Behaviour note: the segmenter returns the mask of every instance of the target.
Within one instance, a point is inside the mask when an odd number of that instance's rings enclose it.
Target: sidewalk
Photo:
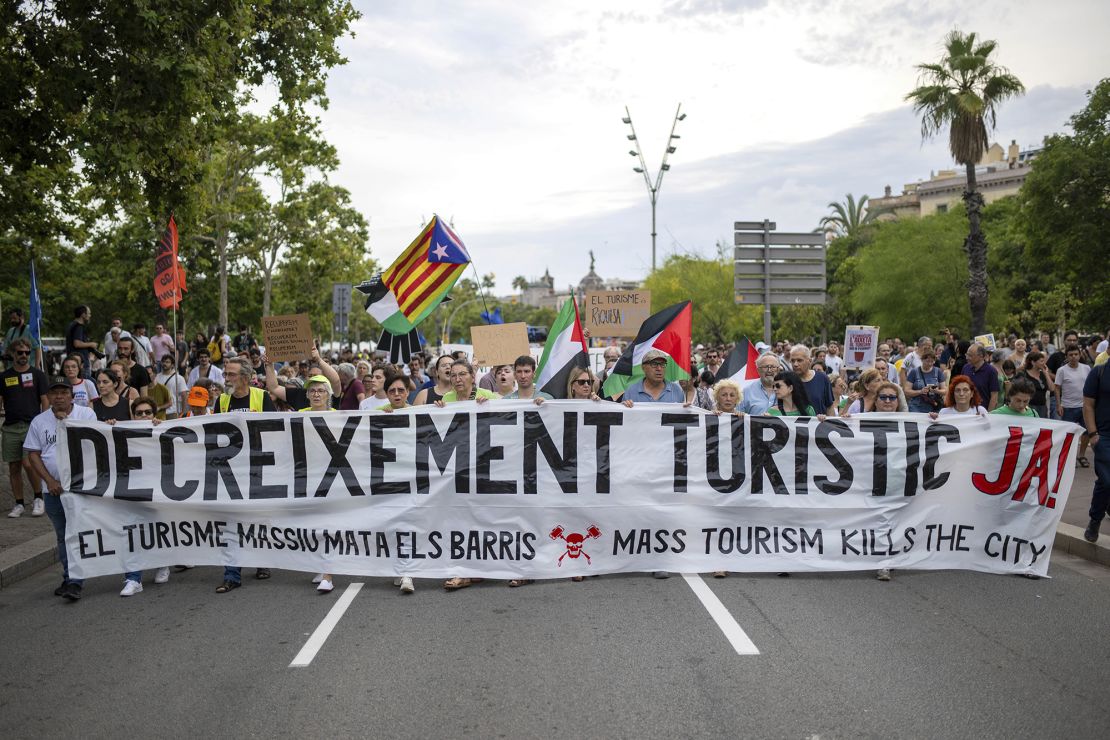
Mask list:
[[[0,472],[0,590],[56,562],[55,538],[51,524],[46,516],[32,517],[29,510],[19,519],[8,519],[6,515],[13,502],[7,471]],[[1081,537],[1089,519],[1087,514],[1095,477],[1093,468],[1077,468],[1072,490],[1057,530],[1054,549],[1105,565],[1110,566],[1110,520],[1105,522],[1098,543],[1088,543]]]

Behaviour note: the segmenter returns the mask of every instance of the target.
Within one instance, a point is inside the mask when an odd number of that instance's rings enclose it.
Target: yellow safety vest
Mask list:
[[[251,386],[249,390],[249,410],[252,412],[262,412],[265,395],[265,391],[260,388]],[[231,398],[230,394],[225,393],[220,395],[219,404],[221,413],[227,413],[230,404]]]

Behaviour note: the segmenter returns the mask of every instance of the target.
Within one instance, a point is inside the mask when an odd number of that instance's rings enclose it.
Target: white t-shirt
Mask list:
[[[1083,407],[1083,387],[1091,368],[1081,362],[1075,369],[1066,364],[1062,365],[1056,372],[1055,381],[1061,392],[1061,407],[1070,409]]]
[[[100,397],[93,382],[88,379],[83,379],[79,385],[72,386],[74,402],[75,406],[87,407],[91,407],[91,402]]]
[[[913,369],[921,366],[922,362],[920,357],[916,351],[912,351],[907,354],[902,363],[902,369],[908,378],[909,372]]]
[[[170,374],[158,373],[155,378],[155,382],[163,385],[170,391],[171,399],[170,406],[165,410],[167,414],[176,414],[180,413],[179,404],[181,396],[187,392],[188,388],[183,377],[177,373],[168,373]]]
[[[960,412],[954,407],[945,407],[939,410],[938,416],[984,416],[988,414],[987,410],[981,406],[976,407],[969,407],[966,411]]]
[[[1110,345],[1110,341],[1106,339],[1100,341],[1095,350],[1100,354],[1106,352]]]
[[[224,384],[224,378],[222,370],[214,365],[210,364],[207,378],[213,382],[222,385]],[[188,383],[190,387],[194,386],[200,376],[200,369],[199,364],[190,371],[188,379]]]
[[[55,478],[59,478],[59,473],[56,461],[57,437],[57,424],[58,420],[53,410],[49,408],[36,416],[31,422],[24,443],[24,450],[39,452],[47,471]],[[75,405],[68,416],[69,419],[82,420],[96,420],[95,412],[90,408]]]
[[[832,355],[826,354],[825,360],[825,364],[830,374],[840,374],[840,371],[843,364],[843,359],[838,355]]]

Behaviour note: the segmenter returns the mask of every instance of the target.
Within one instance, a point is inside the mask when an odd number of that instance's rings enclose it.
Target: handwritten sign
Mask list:
[[[308,360],[314,345],[311,325],[308,314],[295,314],[262,317],[262,325],[268,360],[282,362]]]
[[[879,327],[871,326],[854,325],[846,327],[846,331],[844,343],[844,367],[850,369],[862,369],[874,366],[877,351]]]
[[[471,327],[471,337],[474,349],[473,363],[478,366],[512,365],[518,357],[530,354],[527,332],[527,324],[522,322],[505,324],[483,325]]]
[[[600,337],[635,337],[641,325],[650,316],[651,298],[650,291],[639,290],[635,291],[609,291],[587,292],[584,297],[583,310],[584,325],[591,331],[592,335]]]

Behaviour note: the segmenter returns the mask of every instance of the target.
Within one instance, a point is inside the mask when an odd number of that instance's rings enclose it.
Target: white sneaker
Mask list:
[[[415,590],[412,578],[408,576],[405,576],[400,579],[400,590],[402,593],[411,594]]]
[[[332,581],[325,579],[321,579],[317,587],[318,592],[324,592],[324,593],[332,591],[334,587]]]
[[[323,574],[317,574],[312,580],[311,582],[315,584],[320,584],[323,580]]]
[[[25,506],[21,503],[17,503],[11,510],[8,515],[8,518],[18,518],[22,516],[25,510]]]
[[[403,580],[401,576],[396,576],[393,581],[393,586],[398,587],[402,585],[402,580]]]
[[[120,597],[129,597],[142,592],[143,588],[142,584],[138,581],[126,580],[124,588],[120,592]]]
[[[161,584],[168,582],[170,575],[170,570],[168,566],[166,567],[162,567],[157,570],[154,579],[154,583]]]
[[[35,498],[33,503],[32,514],[33,517],[39,517],[44,515],[45,511],[44,504],[44,500],[41,498]]]
[[[891,574],[890,569],[886,568],[882,568],[877,571],[877,580],[882,581],[891,581]]]

